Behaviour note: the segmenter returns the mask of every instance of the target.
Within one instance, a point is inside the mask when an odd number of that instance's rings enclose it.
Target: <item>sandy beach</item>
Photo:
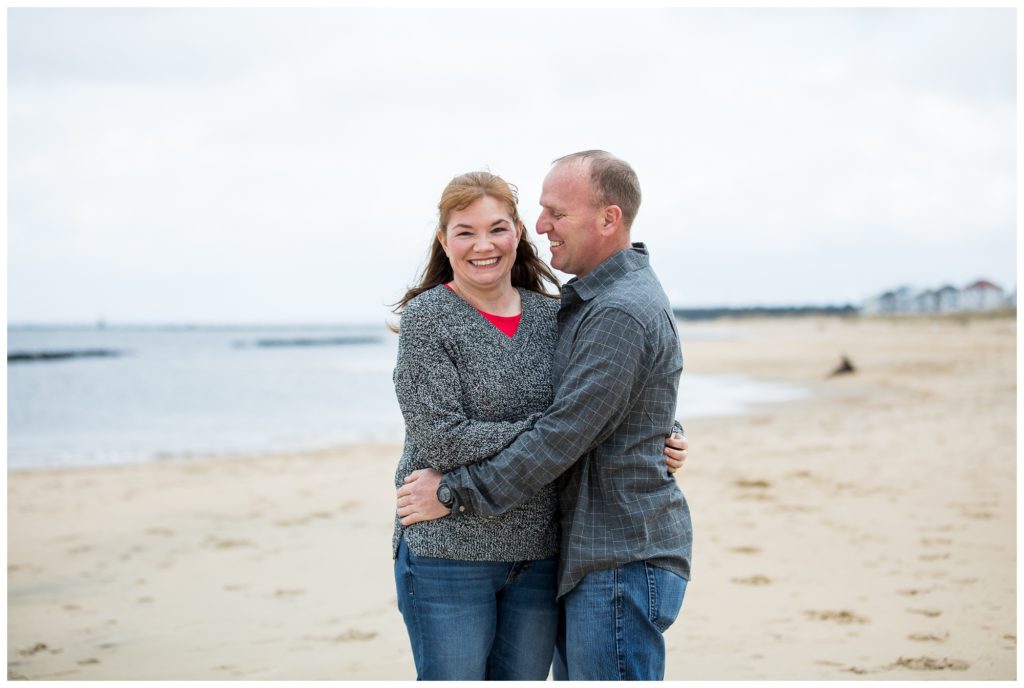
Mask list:
[[[683,342],[688,372],[737,373],[807,386],[808,399],[759,407],[747,415],[683,420],[691,444],[690,459],[680,478],[691,507],[695,532],[693,576],[680,618],[668,632],[668,679],[1015,679],[1016,670],[1016,318],[1007,316],[970,318],[811,318],[727,320],[696,326],[730,338]],[[413,679],[415,675],[403,624],[396,606],[390,551],[393,505],[392,475],[401,448],[395,444],[351,446],[317,453],[8,474],[8,678],[38,679]],[[843,353],[857,366],[855,374],[828,378]]]

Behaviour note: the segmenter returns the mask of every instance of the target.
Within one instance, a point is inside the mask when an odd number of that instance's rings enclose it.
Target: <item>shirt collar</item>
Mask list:
[[[580,300],[585,301],[592,299],[618,279],[628,273],[649,266],[649,255],[645,244],[641,242],[633,242],[630,248],[622,250],[600,263],[593,271],[582,277],[575,277],[568,281],[562,288],[563,299],[573,290]]]

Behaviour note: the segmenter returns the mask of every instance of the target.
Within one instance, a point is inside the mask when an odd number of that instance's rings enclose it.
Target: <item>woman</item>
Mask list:
[[[557,336],[557,301],[544,287],[558,288],[558,280],[538,256],[518,215],[515,190],[499,177],[486,172],[474,172],[455,177],[445,188],[439,204],[439,224],[420,284],[408,291],[395,308],[401,316],[400,342],[393,383],[406,423],[405,447],[395,475],[396,490],[413,470],[430,467],[442,472],[484,459],[502,450],[540,417],[553,398],[549,372]],[[444,518],[403,527],[396,517],[393,545],[398,603],[409,632],[418,678],[428,680],[544,680],[549,672],[559,614],[555,599],[558,540],[556,489],[551,484],[527,502],[499,517]],[[680,450],[669,463],[677,468],[686,452]]]

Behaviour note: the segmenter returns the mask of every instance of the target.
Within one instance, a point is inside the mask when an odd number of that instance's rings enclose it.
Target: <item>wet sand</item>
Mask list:
[[[998,318],[724,320],[698,327],[725,334],[729,339],[683,342],[688,372],[745,374],[808,386],[808,400],[758,407],[744,416],[684,420],[691,443],[690,459],[681,476],[695,523],[694,574],[680,618],[668,632],[668,679],[1015,679],[1016,670],[1016,319]],[[413,679],[411,654],[395,601],[390,555],[393,472],[400,445],[350,446],[324,452],[226,460],[195,460],[126,467],[8,473],[8,677],[45,679]],[[858,369],[854,374],[827,378],[844,352]]]

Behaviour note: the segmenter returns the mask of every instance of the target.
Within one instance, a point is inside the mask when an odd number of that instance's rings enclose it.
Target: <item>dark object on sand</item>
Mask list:
[[[34,362],[64,360],[76,358],[97,357],[117,357],[121,355],[119,351],[97,349],[99,350],[57,351],[27,352],[20,352],[8,353],[7,358],[8,363]]]
[[[830,373],[829,377],[832,377],[844,374],[852,374],[857,370],[846,355],[842,356],[840,365]]]

